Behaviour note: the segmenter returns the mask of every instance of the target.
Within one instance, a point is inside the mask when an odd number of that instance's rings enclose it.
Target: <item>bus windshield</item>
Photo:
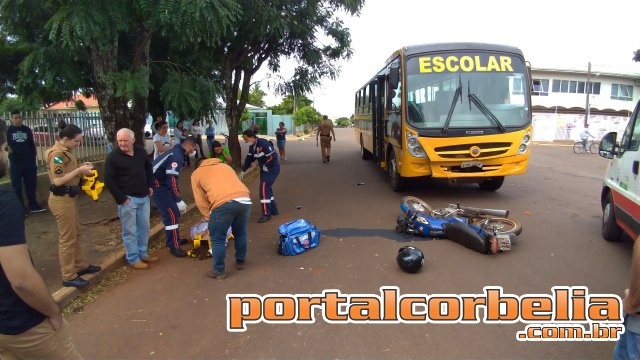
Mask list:
[[[504,133],[509,128],[519,128],[528,124],[528,93],[529,89],[526,83],[526,67],[521,57],[498,53],[476,52],[448,52],[440,54],[429,53],[412,57],[407,60],[406,73],[407,118],[408,124],[418,129],[441,129],[444,135],[449,129],[460,128],[492,128]]]

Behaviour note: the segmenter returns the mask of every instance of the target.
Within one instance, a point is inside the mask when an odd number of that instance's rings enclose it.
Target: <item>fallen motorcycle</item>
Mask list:
[[[397,218],[396,231],[409,236],[419,235],[429,237],[444,237],[460,244],[470,249],[487,254],[493,254],[510,250],[512,245],[522,230],[522,224],[516,220],[508,218],[509,214],[508,210],[488,209],[462,206],[458,204],[451,204],[447,207],[439,209],[433,209],[425,201],[413,196],[406,196],[401,199],[401,209],[404,213]]]

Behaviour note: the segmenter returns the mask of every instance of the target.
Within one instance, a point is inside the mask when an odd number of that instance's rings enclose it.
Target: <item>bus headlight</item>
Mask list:
[[[426,152],[420,144],[419,139],[418,141],[418,136],[419,135],[408,132],[406,132],[407,145],[408,147],[409,154],[415,157],[421,158],[425,158],[427,157]]]
[[[527,152],[531,144],[531,132],[527,132],[523,137],[520,146],[519,144],[518,152],[519,154],[523,154]]]

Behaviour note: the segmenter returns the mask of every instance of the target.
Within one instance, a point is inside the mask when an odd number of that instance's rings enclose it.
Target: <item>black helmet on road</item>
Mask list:
[[[401,269],[409,273],[415,273],[419,271],[422,267],[424,263],[424,257],[423,253],[420,249],[410,246],[404,246],[398,250],[396,260]]]

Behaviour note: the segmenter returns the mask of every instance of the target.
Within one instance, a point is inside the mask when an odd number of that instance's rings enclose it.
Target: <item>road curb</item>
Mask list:
[[[82,276],[91,282],[87,287],[88,288],[94,285],[110,272],[119,267],[125,265],[124,259],[125,255],[125,251],[124,248],[113,253],[109,254],[103,259],[99,265],[103,269],[98,273]],[[72,302],[75,298],[83,293],[84,289],[79,289],[72,287],[63,287],[63,288],[53,293],[52,296],[62,309]],[[162,223],[153,227],[150,231],[149,239],[156,236],[164,230],[164,226]],[[191,211],[195,207],[194,203],[187,208],[187,211]]]
[[[103,258],[99,265],[102,269],[100,272],[83,276],[83,278],[90,281],[90,284],[86,287],[82,289],[78,289],[74,287],[64,287],[52,293],[52,297],[61,308],[65,308],[67,306],[77,297],[81,295],[84,291],[97,283],[110,272],[121,266],[126,266],[126,262],[124,261],[125,253],[124,247],[112,253]],[[150,239],[161,234],[164,230],[164,225],[161,223],[151,227],[149,237]],[[196,208],[195,203],[188,205],[186,212],[189,212]],[[252,173],[257,172],[257,166],[248,171],[248,175],[253,175]],[[249,180],[254,176],[251,176],[247,178]],[[243,180],[246,186],[247,180]]]

